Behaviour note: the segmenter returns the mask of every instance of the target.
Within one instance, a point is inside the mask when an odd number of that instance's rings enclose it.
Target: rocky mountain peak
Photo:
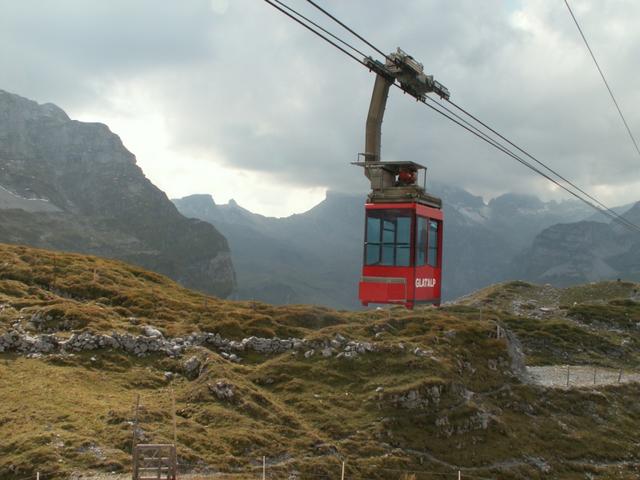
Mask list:
[[[207,212],[215,210],[217,206],[213,198],[210,194],[194,194],[173,201],[176,205],[181,204],[188,205],[192,208],[198,211]]]
[[[188,286],[220,295],[228,295],[234,287],[235,277],[226,240],[212,225],[183,217],[162,191],[150,182],[136,163],[135,157],[106,125],[71,120],[62,110],[52,104],[42,105],[14,94],[0,91],[0,238],[0,242],[19,243],[41,247],[75,251],[122,259],[165,274]],[[27,208],[30,199],[36,199],[52,208]]]
[[[488,205],[492,208],[497,209],[521,209],[523,208],[532,210],[537,209],[544,208],[544,202],[534,195],[515,193],[506,193],[490,200]]]
[[[61,122],[65,122],[70,120],[67,114],[59,107],[51,103],[46,103],[41,105],[36,102],[20,96],[0,89],[0,111],[6,119],[11,117],[15,123],[21,120],[51,120]]]
[[[622,215],[625,219],[637,225],[640,224],[640,202],[636,202],[633,206]]]

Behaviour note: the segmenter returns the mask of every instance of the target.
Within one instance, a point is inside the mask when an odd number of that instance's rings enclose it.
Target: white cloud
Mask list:
[[[211,1],[210,5],[213,12],[219,15],[225,14],[227,11],[229,7],[229,1],[227,0],[211,0]]]

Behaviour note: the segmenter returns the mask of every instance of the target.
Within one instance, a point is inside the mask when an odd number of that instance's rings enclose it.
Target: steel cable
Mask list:
[[[622,225],[640,232],[640,227],[632,223],[621,217],[622,220],[611,214],[606,210],[602,209],[566,187],[539,169],[516,154],[512,151],[469,124],[464,119],[456,120],[456,119],[422,100],[423,104],[452,121],[471,133],[514,159],[520,163],[553,183],[590,207],[599,212],[618,222]],[[431,97],[427,99],[435,102]]]
[[[613,210],[608,207],[601,202],[555,170],[548,166],[525,150],[507,138],[466,110],[450,100],[446,101],[484,127],[512,146],[538,164],[586,196],[591,200],[595,202],[612,216],[618,219],[618,221],[635,228],[636,226]],[[445,109],[455,115],[451,110],[440,104]]]
[[[367,57],[367,55],[360,50],[355,47],[312,20],[287,5],[279,0],[271,0],[274,2],[293,13],[295,15],[303,19],[312,25],[316,27],[333,38],[347,47],[351,49],[363,57]]]
[[[598,62],[590,46],[582,29],[567,0],[563,0],[571,16],[594,63],[616,108],[637,153],[640,155],[640,149],[632,132],[612,91]]]
[[[462,112],[529,157],[548,171],[573,187],[584,195],[603,207],[599,207],[579,194],[570,189],[519,156],[510,149],[489,136],[441,104],[430,97],[418,101],[471,133],[540,175],[598,212],[607,216],[622,225],[632,230],[640,232],[640,227],[621,216],[555,171],[506,138],[455,103],[448,101]],[[300,18],[307,18],[279,0],[264,0],[264,1],[347,55],[360,64],[370,70],[367,64],[321,33],[308,24],[304,23]],[[306,0],[379,53],[386,57],[384,53],[356,32],[311,0]],[[461,120],[458,120],[439,109],[427,103],[426,99],[431,100]],[[299,17],[299,19],[272,2],[277,2]],[[340,38],[340,42],[359,52],[359,51]],[[399,84],[395,83],[393,85],[405,91]],[[326,32],[335,38],[338,38],[330,32]]]
[[[317,9],[344,28],[359,39],[372,48],[384,57],[387,58],[387,54],[367,40],[348,26],[342,22],[326,10],[320,6],[312,0],[307,0],[307,2],[314,6]]]

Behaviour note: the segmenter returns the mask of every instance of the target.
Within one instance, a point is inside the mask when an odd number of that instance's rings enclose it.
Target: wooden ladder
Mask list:
[[[175,444],[139,444],[135,446],[133,456],[133,480],[176,480],[177,467],[176,452],[176,448]]]

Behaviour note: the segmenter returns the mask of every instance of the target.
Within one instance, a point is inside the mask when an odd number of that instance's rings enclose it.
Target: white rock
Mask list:
[[[156,328],[147,325],[143,327],[143,332],[145,336],[155,338],[163,338],[163,334]]]

